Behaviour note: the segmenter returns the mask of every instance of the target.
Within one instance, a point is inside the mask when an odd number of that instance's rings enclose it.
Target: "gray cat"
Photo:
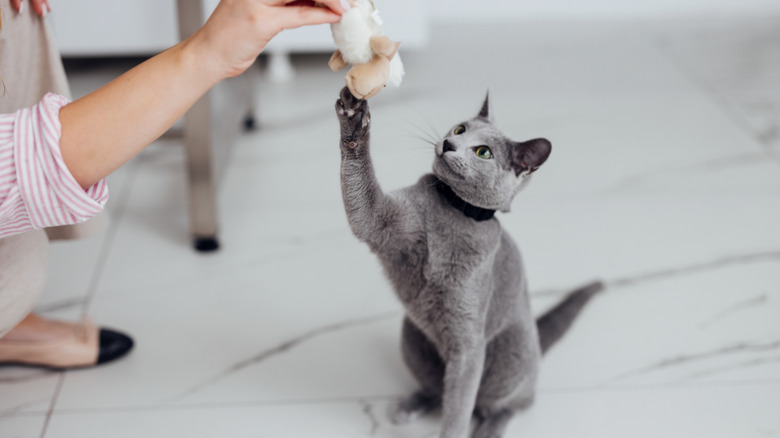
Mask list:
[[[422,387],[419,391],[399,403],[391,419],[400,424],[441,406],[443,418],[442,438],[460,438],[468,436],[473,413],[477,420],[474,438],[499,438],[513,415],[533,402],[540,358],[543,352],[564,333],[589,298],[603,288],[598,282],[571,293],[562,303],[535,322],[531,309],[520,253],[510,236],[502,229],[493,212],[509,210],[511,200],[549,156],[552,144],[543,138],[517,144],[504,136],[494,124],[487,97],[477,117],[457,125],[437,145],[432,174],[424,175],[416,184],[387,194],[381,190],[375,176],[369,152],[370,115],[366,101],[356,99],[345,87],[335,105],[341,128],[341,175],[343,199],[351,229],[378,257],[406,311],[402,332],[402,351],[405,362]]]

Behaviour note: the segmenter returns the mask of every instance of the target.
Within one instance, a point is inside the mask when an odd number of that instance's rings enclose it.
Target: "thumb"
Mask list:
[[[287,6],[278,8],[278,14],[277,18],[279,26],[283,29],[291,29],[303,26],[337,22],[341,19],[340,15],[333,12],[329,9],[320,7],[304,6]]]

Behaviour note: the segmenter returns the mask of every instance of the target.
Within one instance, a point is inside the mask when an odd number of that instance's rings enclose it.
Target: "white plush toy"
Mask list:
[[[404,75],[404,68],[400,57],[397,53],[400,43],[395,43],[383,34],[381,17],[372,0],[348,0],[352,8],[343,14],[340,22],[331,25],[332,34],[338,49],[331,58],[329,65],[334,72],[340,70],[350,65],[354,65],[346,77],[347,86],[355,97],[364,100],[374,96],[388,84],[398,87]]]

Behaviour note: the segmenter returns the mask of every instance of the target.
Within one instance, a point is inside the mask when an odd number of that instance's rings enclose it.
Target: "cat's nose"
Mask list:
[[[455,151],[455,147],[447,140],[445,139],[443,143],[443,149],[442,154],[447,153],[445,152]]]

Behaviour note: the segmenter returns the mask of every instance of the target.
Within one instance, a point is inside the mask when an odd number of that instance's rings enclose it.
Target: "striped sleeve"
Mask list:
[[[59,146],[61,127],[59,119],[59,109],[68,103],[67,98],[48,93],[40,103],[32,108],[20,110],[14,114],[0,116],[0,238],[32,229],[36,229],[82,222],[101,212],[108,198],[108,191],[104,179],[85,191],[75,180],[63,161]]]

